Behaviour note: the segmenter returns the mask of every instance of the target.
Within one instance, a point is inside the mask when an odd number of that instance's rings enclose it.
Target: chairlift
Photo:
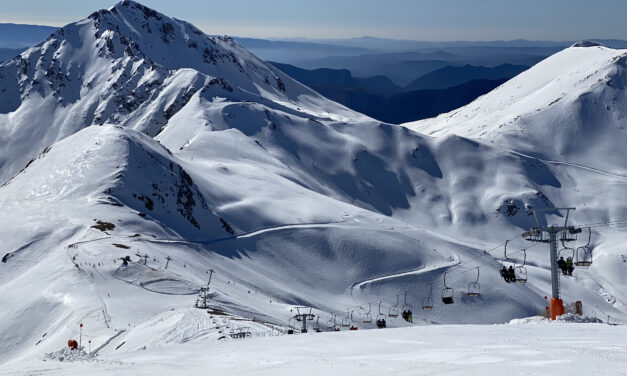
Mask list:
[[[354,330],[358,330],[358,327],[354,324],[356,324],[356,320],[353,317],[354,310],[351,310],[350,313],[350,317],[351,325],[349,329],[349,330],[354,331]]]
[[[561,231],[560,236],[560,241],[563,242],[576,241],[577,239],[577,234],[581,233],[583,229],[572,226],[568,228]]]
[[[351,309],[347,308],[347,315],[346,317],[342,319],[341,324],[342,327],[350,327],[350,310]]]
[[[576,252],[575,265],[579,267],[589,267],[592,263],[592,250],[589,245],[591,240],[591,229],[592,228],[588,227],[589,234],[587,244],[583,246],[577,248]]]
[[[527,282],[527,270],[525,266],[526,264],[526,249],[522,249],[523,255],[523,262],[520,266],[515,266],[514,271],[515,278],[513,282],[523,284]]]
[[[562,247],[559,252],[558,255],[558,261],[562,256],[566,261],[566,259],[571,258],[573,261],[575,258],[576,250],[573,248],[566,246],[564,242],[562,242]]]
[[[470,282],[468,286],[467,296],[473,297],[477,297],[480,296],[480,285],[478,281],[479,281],[480,273],[479,267],[477,267],[477,277],[476,281]]]
[[[386,315],[382,312],[381,311],[381,306],[382,302],[380,300],[379,305],[378,313],[376,323],[378,328],[386,328],[387,324],[385,319],[386,317]]]
[[[316,321],[314,325],[313,324],[313,328],[314,332],[321,332],[321,329],[319,323],[319,315],[316,319]]]
[[[409,304],[407,301],[407,292],[406,290],[404,297],[404,302],[403,311],[413,311],[413,305]]]
[[[453,304],[454,302],[454,298],[453,300],[454,294],[454,290],[446,285],[446,276],[447,272],[445,272],[444,275],[444,287],[441,293],[441,299],[444,304]]]
[[[333,315],[333,318],[328,320],[327,323],[327,327],[329,330],[333,330],[335,326],[335,315]]]
[[[379,306],[377,318],[380,319],[385,319],[386,315],[386,314],[381,311],[381,307],[382,303],[380,300],[379,305]]]
[[[429,295],[423,298],[422,307],[423,310],[432,310],[433,308],[433,303],[432,294],[433,286],[434,285],[430,284]]]
[[[559,252],[557,257],[557,261],[561,260],[560,259],[564,258],[567,263],[569,258],[573,264],[575,263],[576,259],[576,250],[573,248],[566,246],[564,241],[562,241],[562,248]],[[563,269],[563,275],[568,277],[572,276],[572,270],[568,271],[568,270],[564,271]]]
[[[372,322],[371,311],[371,303],[368,303],[369,307],[369,308],[368,312],[364,314],[363,323],[370,323]]]
[[[390,306],[388,312],[388,317],[394,318],[398,317],[398,313],[399,295],[397,295],[397,298],[396,303],[394,306]]]
[[[523,252],[523,261],[521,265],[517,265],[513,260],[508,257],[507,252],[507,247],[509,240],[505,242],[504,253],[504,260],[501,261],[501,270],[505,265],[505,263],[509,263],[513,265],[514,274],[513,279],[509,282],[519,283],[523,284],[527,282],[527,270],[525,266],[526,264],[526,250],[524,249],[520,250]]]

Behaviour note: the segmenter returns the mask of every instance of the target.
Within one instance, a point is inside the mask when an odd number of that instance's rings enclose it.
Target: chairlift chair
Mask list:
[[[429,295],[423,298],[422,307],[423,310],[431,310],[433,309],[433,305],[432,292],[433,288],[432,284],[428,285],[430,286]]]
[[[395,305],[394,306],[390,306],[388,312],[388,317],[394,318],[398,317],[398,309],[399,299],[399,295],[397,295],[397,300]]]
[[[341,330],[341,326],[336,322],[336,316],[334,313],[333,318],[333,331],[339,331]]]
[[[412,311],[413,313],[413,305],[409,304],[407,301],[407,292],[406,290],[404,297],[404,302],[403,311]]]
[[[335,326],[335,315],[333,315],[333,318],[328,320],[327,323],[327,329],[332,330]]]
[[[444,304],[453,304],[454,302],[454,290],[446,285],[446,276],[447,272],[445,272],[444,275],[444,287],[441,293],[441,299]]]
[[[350,327],[350,310],[351,309],[347,308],[347,315],[346,317],[342,319],[341,324],[342,327]]]
[[[583,246],[577,248],[576,252],[575,265],[579,267],[587,267],[591,266],[592,262],[592,251],[590,247],[589,247],[591,239],[591,230],[589,226],[588,229],[589,234],[587,244]]]
[[[564,259],[571,258],[574,262],[576,254],[576,250],[573,248],[566,246],[564,242],[562,242],[562,247],[559,252],[557,257],[558,261],[562,256]]]
[[[378,328],[385,328],[386,326],[386,315],[381,310],[381,306],[382,302],[380,300],[379,305],[378,313],[376,322]]]
[[[369,307],[369,308],[368,312],[364,314],[363,323],[370,323],[372,322],[371,311],[371,303],[368,303]]]
[[[522,248],[523,256],[523,262],[520,266],[515,266],[514,271],[515,277],[514,282],[517,283],[523,284],[527,282],[527,270],[525,266],[526,264],[526,250]]]
[[[313,328],[314,332],[319,332],[321,331],[319,323],[319,315],[316,319],[316,321],[314,325],[313,324]]]
[[[478,281],[479,281],[480,271],[478,266],[477,269],[477,277],[476,281],[470,282],[468,286],[467,296],[472,297],[476,297],[480,296],[480,285]]]

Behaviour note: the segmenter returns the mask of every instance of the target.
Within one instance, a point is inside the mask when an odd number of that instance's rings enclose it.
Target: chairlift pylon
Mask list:
[[[433,308],[433,300],[432,296],[433,290],[433,286],[434,285],[430,284],[429,291],[429,295],[424,297],[423,299],[422,308],[424,310],[432,310]]]
[[[467,296],[473,297],[477,297],[480,296],[480,285],[478,281],[479,281],[480,273],[479,267],[476,267],[477,271],[477,277],[475,281],[469,283],[468,287]]]
[[[590,247],[591,237],[591,229],[592,228],[588,227],[588,232],[589,234],[587,244],[583,246],[577,248],[576,252],[575,265],[579,267],[587,267],[591,266],[592,262],[592,251]]]
[[[441,293],[441,299],[444,304],[453,304],[454,302],[454,290],[446,285],[446,277],[447,271],[446,273],[445,271],[443,280],[444,286],[444,287]]]

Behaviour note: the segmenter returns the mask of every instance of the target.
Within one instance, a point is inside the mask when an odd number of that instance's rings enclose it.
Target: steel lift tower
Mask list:
[[[581,233],[583,229],[572,226],[568,226],[568,220],[570,212],[575,210],[575,208],[546,208],[544,209],[531,209],[536,220],[537,226],[530,229],[522,234],[523,238],[529,241],[545,243],[549,244],[550,252],[551,272],[552,294],[550,312],[552,321],[564,313],[564,307],[560,295],[559,270],[557,264],[558,251],[557,246],[558,237],[561,242],[567,242],[576,240],[576,234]],[[537,216],[538,212],[546,212],[549,211],[566,211],[565,221],[563,226],[558,226],[554,225],[547,227],[541,226]]]
[[[301,333],[307,333],[307,323],[308,319],[310,321],[314,320],[316,316],[312,313],[312,308],[305,307],[299,306],[301,307],[293,307],[291,310],[296,309],[297,313],[292,317],[297,321],[302,322],[302,326]],[[305,310],[309,310],[308,312]],[[303,312],[300,311],[303,310]]]

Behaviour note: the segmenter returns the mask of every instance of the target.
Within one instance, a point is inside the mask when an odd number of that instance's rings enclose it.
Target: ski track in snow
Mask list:
[[[356,284],[352,287],[353,290],[357,290],[361,289],[365,285],[377,282],[408,276],[413,275],[417,275],[440,269],[447,268],[460,264],[460,259],[458,255],[455,255],[455,259],[448,264],[444,265],[434,265],[426,267],[424,266],[418,269],[406,272],[389,275],[375,278],[363,281]]]

